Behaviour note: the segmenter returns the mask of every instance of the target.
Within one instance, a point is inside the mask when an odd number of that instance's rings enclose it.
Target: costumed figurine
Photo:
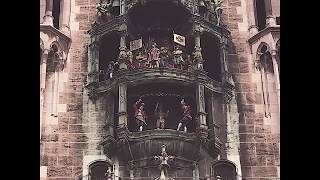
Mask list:
[[[135,102],[133,106],[134,110],[134,117],[137,123],[139,129],[137,130],[139,131],[143,131],[143,128],[147,125],[146,122],[147,117],[146,113],[144,109],[144,105],[145,105],[142,100],[141,98],[136,102]]]
[[[102,70],[100,70],[99,73],[99,81],[103,81],[106,80],[105,76],[105,72]]]
[[[180,46],[176,46],[173,55],[174,53],[174,63],[176,67],[177,68],[183,69],[182,68],[182,66],[184,62],[184,60],[182,56],[183,52]]]
[[[184,132],[188,132],[187,131],[186,125],[191,121],[192,121],[191,111],[191,107],[188,105],[186,103],[184,99],[182,99],[180,103],[181,103],[182,113],[183,111],[182,117],[178,125],[178,126],[177,130],[178,132],[183,125],[184,131]]]
[[[133,56],[132,52],[128,50],[127,52],[128,62],[127,60],[127,65],[129,70],[133,70],[135,68],[133,60]]]
[[[115,62],[115,64],[112,60],[111,62],[109,62],[107,70],[107,74],[109,74],[109,78],[111,79],[113,77],[114,67],[117,63],[118,65],[118,62]]]
[[[159,66],[159,55],[160,53],[159,48],[155,47],[158,45],[155,43],[154,44],[153,42],[152,47],[149,54],[150,58],[150,67],[153,68],[158,68]]]

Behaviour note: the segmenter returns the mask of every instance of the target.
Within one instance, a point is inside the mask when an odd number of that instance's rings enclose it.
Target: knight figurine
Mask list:
[[[142,131],[145,126],[147,125],[146,121],[147,117],[147,115],[144,109],[144,105],[145,105],[140,97],[139,100],[136,102],[135,102],[133,106],[134,110],[134,117],[138,126],[138,131]]]
[[[185,132],[187,132],[187,128],[186,125],[191,121],[192,121],[191,111],[191,107],[188,105],[186,103],[184,99],[182,99],[180,103],[181,104],[181,108],[183,113],[182,112],[182,117],[178,125],[178,126],[177,130],[178,132],[183,125],[184,131]]]
[[[152,47],[149,54],[150,58],[150,67],[153,68],[159,68],[159,57],[160,51],[158,47],[157,49],[157,45],[158,44],[154,43],[153,42]]]

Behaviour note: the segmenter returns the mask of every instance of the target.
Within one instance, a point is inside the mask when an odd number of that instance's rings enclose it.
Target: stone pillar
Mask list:
[[[61,28],[60,28],[62,32],[64,32],[68,35],[70,35],[70,25],[69,27],[70,20],[71,4],[71,0],[62,0],[62,16],[60,16],[61,18]]]
[[[126,60],[127,62],[127,54],[126,49],[127,51],[126,44],[126,37],[127,35],[126,26],[127,25],[123,24],[120,31],[121,34],[120,39],[120,48],[119,46],[120,51],[118,60],[119,62],[119,68],[120,70],[124,70],[127,69]]]
[[[197,109],[197,113],[199,122],[198,123],[200,128],[207,129],[207,123],[206,118],[207,114],[205,110],[205,105],[204,92],[205,94],[204,85],[202,84],[198,84],[197,86],[196,93]]]
[[[271,0],[264,0],[265,4],[266,18],[266,26],[268,27],[272,27],[276,26],[276,18],[272,13],[272,5]]]
[[[98,78],[99,60],[99,43],[95,41],[89,45],[88,50],[88,83],[94,82],[98,82]]]
[[[42,121],[43,115],[42,117],[43,112],[44,98],[45,87],[46,77],[46,72],[47,62],[49,51],[49,49],[44,49],[43,52],[41,62],[40,69],[40,138],[41,140],[42,128]]]
[[[276,79],[276,87],[277,97],[279,109],[280,109],[280,78],[278,65],[277,60],[277,50],[272,50],[272,61],[273,65],[274,75]],[[280,113],[280,110],[279,111]]]
[[[228,66],[228,60],[227,62],[228,54],[227,39],[226,37],[222,37],[220,41],[220,62],[221,66],[222,82],[228,81],[229,83],[231,79],[231,74],[229,73]]]
[[[193,165],[193,180],[199,180],[199,167],[198,163],[195,162]]]
[[[119,115],[119,127],[127,127],[127,85],[124,83],[119,83],[119,111],[118,109]]]
[[[194,52],[193,51],[194,58],[196,65],[196,67],[194,68],[202,70],[203,68],[203,60],[201,50],[201,34],[200,27],[197,26],[194,32],[195,43]]]
[[[247,3],[248,18],[249,26],[249,36],[251,37],[258,33],[258,26],[256,25],[255,12],[256,12],[255,7],[254,0],[248,0]]]
[[[53,18],[52,14],[53,6],[53,0],[46,0],[46,6],[44,20],[43,24],[44,24],[48,25],[53,26]]]

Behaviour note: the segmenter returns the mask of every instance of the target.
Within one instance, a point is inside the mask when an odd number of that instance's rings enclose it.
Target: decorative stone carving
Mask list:
[[[160,160],[160,166],[159,164],[160,173],[160,177],[156,179],[161,180],[169,180],[168,174],[168,170],[170,167],[168,163],[169,160],[173,160],[174,158],[174,156],[169,156],[166,151],[166,146],[163,144],[161,147],[162,151],[161,149],[161,155],[159,156],[155,156],[154,159],[156,160]]]
[[[221,20],[222,10],[223,12],[222,6],[223,0],[213,0],[214,4],[214,10],[217,20],[217,26],[220,26]]]

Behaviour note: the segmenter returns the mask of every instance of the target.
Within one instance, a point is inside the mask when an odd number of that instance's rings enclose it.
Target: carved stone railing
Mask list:
[[[121,155],[121,159],[125,161],[132,161],[136,163],[141,162],[147,161],[152,158],[159,153],[159,147],[164,144],[167,146],[167,152],[172,155],[176,157],[182,161],[188,162],[195,161],[198,159],[200,147],[208,151],[209,154],[214,157],[220,153],[221,143],[216,143],[221,140],[217,137],[209,137],[207,132],[201,133],[198,131],[194,133],[187,133],[182,131],[178,131],[170,129],[161,129],[147,130],[140,132],[129,132],[126,128],[122,128],[117,130],[117,153]]]
[[[158,82],[173,83],[190,86],[194,86],[198,83],[203,83],[206,88],[214,92],[218,93],[229,92],[223,88],[232,88],[231,86],[227,86],[223,87],[221,82],[214,80],[207,76],[205,72],[197,70],[187,71],[176,69],[158,68],[156,69],[130,70],[119,71],[115,73],[112,79],[108,79],[104,81],[91,83],[85,86],[90,92],[94,91],[98,97],[99,94],[107,93],[116,88],[120,82],[125,82],[129,85],[135,85],[153,83]],[[92,97],[94,95],[91,92]],[[232,89],[229,90],[232,91]]]
[[[215,21],[211,22],[202,17],[198,15],[193,15],[193,17],[192,17],[195,24],[200,24],[203,29],[203,31],[205,31],[209,33],[213,34],[217,37],[226,36],[224,37],[229,37],[230,33],[224,26],[217,26]]]
[[[127,18],[126,14],[121,16],[117,16],[113,18],[109,21],[101,24],[99,24],[95,22],[92,26],[92,28],[87,32],[92,36],[98,35],[102,36],[102,35],[112,31],[117,31],[120,26],[124,23],[126,22]]]

